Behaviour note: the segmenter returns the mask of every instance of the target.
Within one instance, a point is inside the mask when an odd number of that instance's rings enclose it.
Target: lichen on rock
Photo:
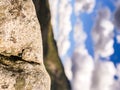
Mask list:
[[[0,15],[2,15],[2,17],[0,19],[2,19],[0,23],[0,54],[7,56],[12,56],[10,55],[17,56],[21,55],[24,60],[28,61],[32,62],[31,61],[39,63],[42,63],[42,45],[40,36],[41,34],[39,25],[34,8],[34,6],[31,0],[1,0],[0,3]],[[29,58],[32,57],[32,59]],[[41,54],[39,54],[40,52]],[[4,7],[6,8],[3,8]]]
[[[32,0],[0,0],[0,90],[50,90],[50,78],[44,66],[43,61],[42,42],[40,26],[37,18],[34,6]]]

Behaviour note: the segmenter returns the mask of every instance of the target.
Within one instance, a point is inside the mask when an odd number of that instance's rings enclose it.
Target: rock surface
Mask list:
[[[0,90],[50,90],[50,79],[48,74],[45,69],[43,62],[42,45],[42,41],[41,37],[40,26],[38,21],[36,15],[33,3],[32,4],[32,0],[0,0]]]
[[[46,72],[44,67],[42,66],[44,65],[40,65],[36,63],[30,63],[23,61],[22,61],[17,57],[10,57],[0,56],[0,90],[50,90],[50,84],[48,74]]]

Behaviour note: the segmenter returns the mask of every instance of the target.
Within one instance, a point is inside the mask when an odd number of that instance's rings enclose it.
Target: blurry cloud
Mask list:
[[[80,12],[84,12],[91,13],[92,12],[95,6],[95,2],[96,4],[95,0],[75,0],[74,10],[77,16]]]
[[[75,0],[75,3],[73,8],[70,3],[70,0],[49,0],[50,4],[51,11],[52,17],[52,23],[54,31],[54,36],[57,43],[59,54],[62,57],[67,54],[68,49],[69,49],[71,44],[69,39],[72,28],[73,26],[73,34],[75,45],[74,51],[73,52],[72,57],[70,57],[64,58],[64,66],[65,72],[68,78],[71,82],[72,88],[72,90],[120,90],[120,86],[119,88],[120,83],[120,79],[119,79],[115,81],[113,78],[115,74],[120,77],[120,65],[117,66],[117,74],[115,68],[112,62],[108,61],[103,61],[98,58],[95,58],[95,62],[93,59],[89,54],[86,48],[85,43],[87,36],[84,30],[83,24],[79,17],[78,16],[81,12],[85,12],[90,13],[93,11],[95,4],[96,3],[95,0]],[[111,13],[109,9],[107,8],[103,8],[99,10],[98,9],[97,15],[94,26],[93,27],[92,34],[94,45],[95,56],[105,57],[106,58],[110,56],[114,52],[113,47],[113,43],[114,43],[113,39],[114,33],[113,35],[114,26],[112,22],[110,21],[111,15]],[[71,25],[71,19],[72,9],[74,8],[75,14],[77,19],[75,25]],[[119,23],[120,20],[118,18],[119,21],[115,21],[118,23]]]
[[[93,81],[92,79],[93,83],[92,81],[92,86],[91,90],[112,90],[112,86],[114,82],[114,78],[113,78],[116,72],[116,70],[113,63],[109,61],[104,61],[98,60],[98,62],[96,62],[95,67],[95,69],[93,73]],[[114,88],[113,90],[115,90]]]
[[[80,18],[78,18],[74,27],[74,34],[73,34],[75,42],[77,42],[75,43],[80,45],[83,44],[85,45],[85,41],[87,37],[86,33],[83,31],[83,25],[81,21],[78,19]]]
[[[51,11],[52,15],[52,22],[51,20],[53,27],[54,31],[54,35],[56,42],[57,40],[58,51],[60,56],[63,57],[65,55],[66,55],[67,52],[70,47],[69,35],[72,29],[71,20],[70,22],[72,11],[72,7],[70,1],[71,0],[49,0],[50,4]]]
[[[91,85],[92,81],[91,82],[92,74],[92,73],[94,66],[92,58],[84,48],[84,50],[80,48],[78,49],[77,47],[73,54],[72,61],[72,68],[73,76],[71,84],[72,82],[72,90],[90,90]],[[81,50],[81,54],[80,52]]]
[[[117,8],[114,14],[114,23],[118,30],[120,31],[120,3],[118,8],[117,6]]]
[[[69,80],[71,81],[72,79],[72,72],[71,67],[72,69],[72,63],[71,58],[67,56],[65,59],[64,64],[63,62],[64,65],[65,73]]]
[[[114,82],[112,90],[120,90],[120,64],[117,64],[116,76],[117,78],[118,79],[114,80]]]
[[[115,7],[119,7],[120,5],[120,0],[111,0],[112,2],[115,6]]]
[[[117,43],[120,43],[120,35],[116,35]]]
[[[113,35],[114,37],[113,29],[114,31],[114,26],[112,22],[110,20],[111,16],[111,12],[110,12],[109,8],[105,7],[103,8],[98,10],[95,22],[93,23],[95,23],[93,27],[92,34],[94,46],[95,62],[95,66],[93,74],[91,90],[115,90],[111,88],[113,87],[112,86],[114,82],[114,78],[113,78],[116,72],[116,70],[113,63],[109,61],[104,61],[100,60],[100,57],[106,58],[110,56],[110,55],[114,53],[113,44],[114,44]]]
[[[59,54],[61,57],[65,55],[70,47],[70,42],[68,37],[66,35],[66,37],[61,35],[57,41],[58,50]]]
[[[69,1],[70,0],[60,0],[59,3],[59,7],[58,11],[59,15],[58,20],[59,25],[58,26],[58,33],[57,44],[59,49],[57,50],[59,50],[59,54],[61,57],[65,55],[70,47],[69,35],[72,29],[71,20],[70,22],[72,11],[72,7]]]
[[[74,27],[74,35],[75,43],[75,47],[72,57],[72,71],[73,75],[71,85],[72,83],[72,90],[89,90],[91,85],[92,72],[94,67],[93,61],[91,56],[88,53],[87,48],[86,50],[85,45],[86,35],[84,31],[83,32],[82,23],[79,21],[77,21]]]
[[[117,42],[118,43],[120,43],[120,0],[116,0],[115,2],[114,0],[114,3],[116,7],[116,9],[113,15],[114,15],[114,17],[113,22],[115,26],[118,33],[116,36]]]
[[[57,24],[58,10],[58,6],[59,0],[48,0],[49,2],[51,14],[51,22],[53,29],[54,33],[54,37],[56,40],[57,36]]]
[[[94,46],[95,55],[102,57],[107,57],[114,53],[113,45],[114,41],[113,39],[114,33],[113,35],[114,26],[112,22],[111,23],[110,18],[111,14],[109,9],[107,8],[103,8],[99,10],[96,18],[95,25],[93,27],[92,34]]]

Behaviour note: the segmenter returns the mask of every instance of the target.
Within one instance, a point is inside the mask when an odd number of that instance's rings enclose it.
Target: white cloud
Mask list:
[[[65,58],[65,60],[63,64],[64,64],[65,73],[69,80],[71,81],[72,79],[72,69],[71,71],[72,66],[72,62],[70,57],[66,57],[68,58]]]
[[[114,13],[114,17],[113,21],[115,26],[118,33],[118,35],[116,35],[117,43],[120,43],[120,0],[116,0],[115,2],[114,0],[114,3],[116,7],[116,9]]]
[[[54,31],[54,35],[56,42],[57,40],[58,51],[60,56],[63,57],[65,55],[66,55],[67,52],[70,47],[69,35],[72,29],[71,20],[70,22],[72,11],[72,7],[70,1],[71,0],[49,0],[50,4],[51,11],[52,15],[52,23]]]
[[[67,52],[70,47],[70,42],[68,38],[63,36],[60,36],[58,41],[57,42],[58,50],[60,51],[58,51],[60,56],[64,56]]]
[[[92,72],[94,67],[92,57],[90,56],[89,55],[87,51],[86,50],[81,53],[78,52],[81,50],[81,51],[82,52],[82,50],[80,49],[76,48],[78,50],[75,50],[72,58],[72,68],[73,76],[71,84],[72,82],[72,90],[90,90],[91,84]]]
[[[103,57],[107,57],[114,53],[114,51],[113,47],[114,41],[113,40],[109,40],[106,45],[105,43],[103,46],[103,48],[99,48],[99,51],[96,51],[96,53],[101,53],[99,54]],[[105,46],[104,47],[104,45],[105,45]],[[102,49],[103,49],[103,50],[102,51]]]
[[[119,7],[120,5],[120,0],[111,0],[113,4],[117,7]]]
[[[102,61],[98,60],[96,61],[98,62],[94,63],[93,59],[89,54],[87,50],[85,45],[85,41],[87,37],[86,32],[85,34],[84,29],[81,21],[79,20],[77,20],[74,27],[72,28],[74,29],[73,33],[75,44],[75,48],[73,52],[72,58],[69,57],[65,59],[64,64],[65,71],[67,76],[71,82],[72,88],[72,90],[120,90],[118,85],[120,84],[120,80],[116,81],[113,80],[113,76],[115,75],[116,71],[114,66],[112,62],[108,61]],[[69,35],[72,29],[71,20],[70,22],[72,12],[72,8],[70,2],[70,0],[49,0],[50,2],[51,11],[52,15],[52,23],[54,31],[55,38],[57,42],[58,49],[60,56],[64,56],[67,52],[68,48],[69,50],[70,44]],[[95,47],[95,56],[96,54],[99,56],[103,57],[107,57],[111,55],[114,52],[113,47],[113,42],[114,44],[113,37],[113,32],[114,26],[110,20],[111,16],[111,13],[109,9],[107,8],[103,8],[98,11],[98,13],[95,24],[93,28],[92,34]],[[85,12],[90,13],[93,11],[95,4],[95,0],[75,0],[74,10],[77,18],[78,18],[77,15],[81,13],[79,12]],[[119,69],[117,69],[119,73],[120,72]],[[71,70],[72,67],[72,72]]]
[[[92,34],[94,46],[95,55],[103,57],[108,57],[112,54],[114,53],[113,44],[114,43],[113,39],[114,33],[113,35],[114,26],[112,22],[110,20],[110,16],[111,14],[109,9],[107,8],[103,8],[99,10],[98,13],[95,23],[95,25],[93,27]]]
[[[119,1],[115,11],[114,14],[114,24],[117,28],[118,31],[120,31],[120,1]]]
[[[92,12],[95,6],[95,2],[96,4],[95,0],[75,0],[74,10],[77,16],[80,12],[84,12],[91,13]]]
[[[72,8],[70,3],[69,0],[60,0],[59,4],[60,2],[60,5],[58,11],[59,15],[58,20],[58,25],[59,23],[58,28],[58,35],[57,42],[59,54],[61,57],[65,55],[70,47],[69,35],[72,29],[71,24],[70,17],[71,19]]]
[[[75,26],[74,27],[74,39],[77,45],[78,44],[84,44],[87,37],[87,36],[83,30],[83,26],[82,22],[78,19],[76,22]]]
[[[120,14],[120,3],[118,8],[117,6],[117,8],[114,14],[114,23],[118,30],[119,32],[120,30],[120,16],[119,18]]]
[[[100,26],[104,28],[104,29],[103,33],[105,37],[108,37],[111,32],[113,32],[114,26],[109,20],[103,20],[105,19],[101,20],[101,24],[100,22],[101,25]]]
[[[94,66],[92,58],[88,53],[87,48],[86,50],[85,45],[86,35],[84,31],[83,32],[82,24],[79,20],[74,27],[74,35],[75,43],[75,47],[72,57],[72,70],[73,76],[71,84],[72,84],[72,90],[88,90],[90,89],[91,83],[92,73]]]
[[[120,90],[120,64],[117,64],[116,74],[116,78],[117,77],[119,78],[116,80],[114,80],[114,83],[112,87],[112,90]]]
[[[120,43],[120,35],[116,35],[117,43]]]
[[[57,29],[56,31],[57,27],[57,22],[58,10],[58,6],[59,0],[48,0],[49,2],[51,14],[51,23],[53,28],[54,34],[55,32],[54,36],[55,40],[57,37]]]
[[[97,63],[96,61],[95,69],[93,73],[93,79],[92,86],[91,90],[111,90],[112,86],[114,82],[114,78],[113,78],[116,72],[116,70],[113,63],[109,61],[100,61],[99,59]]]

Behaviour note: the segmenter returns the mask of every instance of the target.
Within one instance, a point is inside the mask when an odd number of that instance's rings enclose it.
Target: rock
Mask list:
[[[27,61],[32,62],[42,63],[42,54],[39,53],[42,53],[42,43],[39,42],[43,42],[42,41],[40,37],[41,34],[39,25],[38,20],[37,20],[35,11],[33,6],[32,1],[24,0],[1,0],[0,3],[0,14],[4,16],[0,17],[1,20],[0,25],[0,54],[7,56],[12,56],[10,55],[16,56],[20,56],[20,54],[22,58]]]
[[[55,40],[54,39],[51,23],[50,22],[51,18],[49,5],[48,0],[33,0],[33,1],[35,5],[36,11],[38,17],[39,23],[40,21],[42,36],[43,42],[44,62],[47,70],[51,78],[51,90],[70,90],[70,84],[66,76],[65,75],[65,74],[60,58],[59,58],[57,49]]]
[[[31,63],[23,61],[22,61],[17,57],[9,57],[1,56],[0,54],[0,90],[50,90],[50,83],[48,75],[46,72],[44,67],[42,66],[44,65],[40,65],[36,63]]]
[[[32,0],[0,0],[0,77],[0,90],[45,90],[50,90],[50,79],[48,73],[47,73],[43,63],[43,62],[42,41],[40,29],[40,26],[37,18]]]

